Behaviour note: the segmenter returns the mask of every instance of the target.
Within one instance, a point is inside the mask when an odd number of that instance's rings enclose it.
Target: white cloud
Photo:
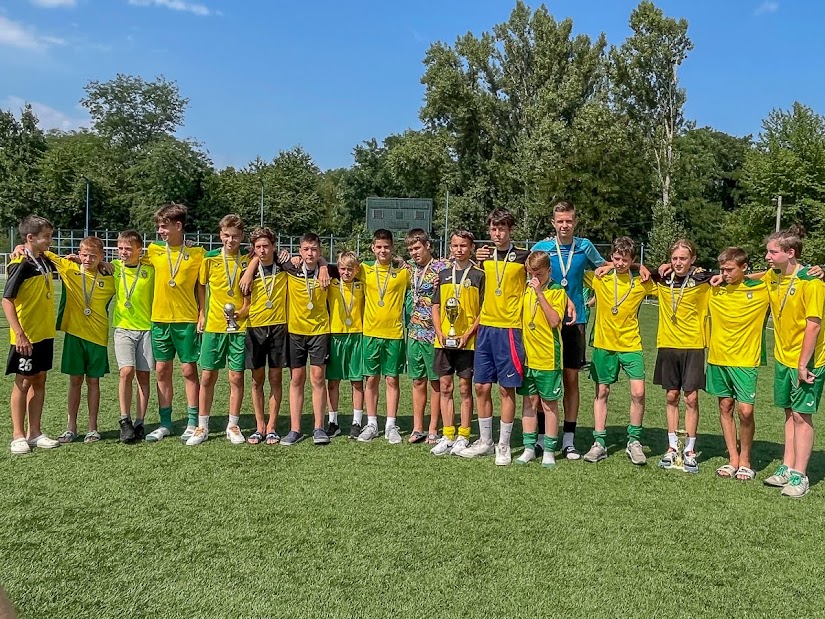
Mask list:
[[[40,127],[45,130],[57,129],[63,131],[67,131],[90,126],[90,118],[86,115],[82,116],[72,116],[42,103],[33,101],[29,101],[17,96],[8,96],[0,102],[0,108],[5,109],[10,109],[18,115],[26,103],[30,103],[33,111],[38,118]]]
[[[200,16],[221,15],[220,11],[213,10],[203,4],[195,2],[188,2],[184,0],[128,0],[129,4],[135,6],[153,6],[164,7],[173,10],[187,12]]]
[[[44,8],[54,8],[65,7],[70,8],[76,6],[77,3],[76,0],[30,0],[31,3],[37,6]]]
[[[67,42],[62,38],[38,34],[35,30],[19,22],[14,21],[0,14],[0,46],[7,46],[30,51],[42,51],[49,47],[57,45],[63,45]]]
[[[759,16],[759,15],[770,14],[776,12],[779,8],[779,2],[775,0],[764,0],[756,9],[754,12],[754,15]]]

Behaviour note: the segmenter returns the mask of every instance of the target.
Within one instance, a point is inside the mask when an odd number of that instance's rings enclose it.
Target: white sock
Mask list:
[[[487,442],[492,442],[492,429],[493,419],[492,417],[486,418],[479,418],[478,419],[480,438]]]
[[[669,448],[676,449],[678,445],[678,441],[676,433],[670,433],[669,431],[668,436],[668,440]]]
[[[338,421],[338,411],[329,411],[329,422],[337,425]]]
[[[500,422],[500,435],[499,444],[504,445],[510,446],[512,430],[514,425],[511,421],[510,423]]]
[[[198,427],[200,427],[208,431],[209,420],[209,416],[208,415],[204,416],[200,415],[198,417]]]
[[[353,423],[355,424],[362,425],[363,414],[364,410],[353,409]]]
[[[683,451],[687,452],[691,452],[695,451],[695,446],[696,438],[695,436],[693,437],[688,437],[686,441],[685,450]]]
[[[368,425],[370,425],[376,428],[378,427],[378,419],[377,415],[375,416],[369,416],[368,414]]]
[[[385,430],[388,430],[396,426],[396,419],[394,418],[387,417],[385,426]]]
[[[229,417],[229,425],[238,425],[240,417],[239,415],[234,415],[230,414]]]
[[[574,445],[574,441],[575,433],[571,432],[564,432],[562,439],[562,449],[567,447],[571,447]]]
[[[131,416],[127,413],[121,413],[120,415],[120,419],[129,419],[130,417]]]
[[[549,451],[544,451],[542,459],[542,465],[550,465],[555,464],[555,454]]]

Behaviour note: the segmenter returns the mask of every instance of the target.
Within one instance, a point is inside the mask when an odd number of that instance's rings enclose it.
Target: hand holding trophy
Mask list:
[[[227,325],[226,332],[236,332],[240,329],[236,318],[236,310],[235,305],[231,303],[225,304],[223,309]]]
[[[449,297],[445,303],[445,311],[450,327],[444,342],[445,348],[452,348],[454,349],[459,347],[459,341],[456,335],[455,324],[460,314],[460,307],[458,299],[455,297]]]

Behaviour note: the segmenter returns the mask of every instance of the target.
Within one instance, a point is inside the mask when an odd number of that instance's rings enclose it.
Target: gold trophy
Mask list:
[[[445,348],[458,348],[459,341],[458,340],[455,328],[455,323],[457,320],[461,311],[458,299],[451,297],[446,300],[445,307],[445,311],[447,319],[450,325],[447,336],[444,343]]]
[[[227,324],[226,331],[233,333],[239,331],[239,325],[235,317],[235,313],[236,309],[235,305],[231,303],[227,303],[223,308],[224,314]]]
[[[673,469],[674,468],[684,471],[684,459],[683,455],[684,451],[685,441],[687,434],[685,429],[679,429],[676,431],[677,439],[677,452]]]

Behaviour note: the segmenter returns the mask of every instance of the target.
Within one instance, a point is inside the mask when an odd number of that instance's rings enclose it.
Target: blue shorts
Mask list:
[[[503,328],[487,326],[479,326],[475,344],[474,367],[474,383],[498,383],[501,387],[510,388],[516,388],[521,387],[523,382],[525,353],[521,329],[515,328]]]

